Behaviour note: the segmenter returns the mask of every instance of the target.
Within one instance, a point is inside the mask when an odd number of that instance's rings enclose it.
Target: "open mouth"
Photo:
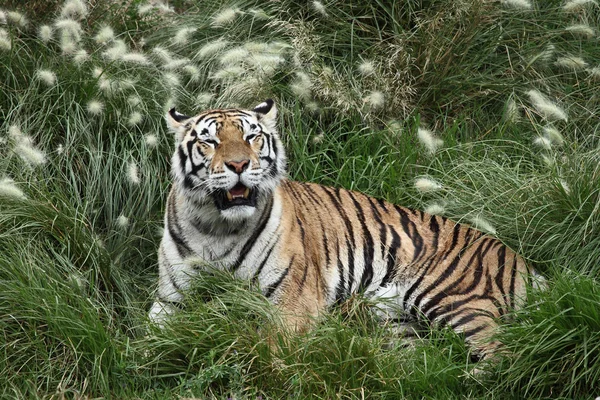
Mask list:
[[[216,207],[221,210],[237,206],[255,206],[256,204],[257,190],[249,188],[241,183],[239,183],[227,191],[225,190],[218,190],[213,194]]]

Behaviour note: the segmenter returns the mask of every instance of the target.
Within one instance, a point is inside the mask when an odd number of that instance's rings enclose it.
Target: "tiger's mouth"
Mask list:
[[[258,191],[255,189],[249,188],[241,183],[238,183],[232,188],[228,190],[218,190],[213,195],[216,207],[220,210],[224,210],[232,207],[241,206],[248,206],[255,207]]]

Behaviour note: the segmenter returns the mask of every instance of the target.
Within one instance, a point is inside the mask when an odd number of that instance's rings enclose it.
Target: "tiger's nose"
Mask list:
[[[237,174],[241,174],[244,170],[245,171],[249,164],[250,160],[246,159],[245,160],[237,161],[233,161],[225,162],[225,165],[231,170],[237,173]]]

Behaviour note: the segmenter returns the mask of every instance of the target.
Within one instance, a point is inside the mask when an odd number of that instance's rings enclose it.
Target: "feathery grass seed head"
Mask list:
[[[183,67],[183,72],[185,72],[189,77],[192,82],[198,81],[200,77],[200,72],[198,68],[194,65],[189,64]]]
[[[208,43],[201,47],[197,54],[197,58],[205,58],[219,52],[225,48],[229,45],[228,41],[221,38],[216,40]]]
[[[128,165],[127,170],[127,178],[130,183],[134,185],[138,185],[142,182],[141,181],[139,174],[139,170],[137,165],[134,161],[130,161]]]
[[[164,73],[163,76],[163,80],[164,82],[167,86],[172,88],[177,86],[180,85],[180,80],[179,76],[174,73]]]
[[[179,29],[176,33],[173,39],[173,43],[177,45],[183,45],[188,43],[191,34],[198,30],[196,29],[198,28],[189,27],[186,27]]]
[[[240,10],[236,8],[227,8],[222,10],[213,16],[212,21],[212,25],[217,27],[221,27],[232,23],[240,12]]]
[[[117,60],[122,58],[128,51],[128,46],[124,41],[119,39],[114,41],[112,46],[103,52],[103,56],[110,60]]]
[[[138,52],[129,52],[131,53],[126,53],[121,56],[120,58],[122,61],[129,62],[141,65],[146,65],[150,64],[150,62],[147,57],[143,54]]]
[[[158,144],[158,139],[156,135],[154,134],[149,133],[145,135],[144,139],[147,146],[151,148],[156,148]]]
[[[374,74],[375,72],[375,66],[373,62],[368,60],[363,60],[358,66],[358,70],[360,74],[364,76],[368,76]]]
[[[173,59],[173,58],[170,52],[166,49],[160,46],[156,46],[152,49],[152,53],[159,58],[161,62],[166,63],[170,63]]]
[[[512,122],[512,123],[516,122],[520,119],[519,110],[516,102],[514,98],[511,95],[507,101],[505,105],[503,117],[504,120],[508,122]]]
[[[414,185],[417,190],[422,193],[427,193],[437,191],[441,189],[442,185],[438,182],[432,178],[428,177],[421,177],[416,179]]]
[[[47,69],[38,69],[36,72],[36,78],[42,82],[44,84],[49,87],[55,86],[57,78],[56,74],[52,71]]]
[[[46,162],[46,157],[44,153],[38,149],[32,146],[30,143],[22,142],[15,147],[15,151],[29,166],[33,167],[37,166],[42,165]]]
[[[539,114],[546,119],[551,120],[562,120],[567,121],[568,119],[567,115],[564,110],[557,105],[551,101],[544,95],[539,91],[534,89],[527,92],[534,107]]]
[[[446,211],[443,205],[436,203],[431,203],[433,204],[429,204],[425,209],[425,212],[429,214],[436,215],[443,215]]]
[[[588,7],[593,6],[597,6],[598,4],[596,0],[571,0],[564,4],[563,9],[563,11],[568,12],[579,12],[586,9]]]
[[[555,61],[555,65],[562,68],[572,70],[581,70],[587,67],[587,62],[580,57],[570,55],[568,56],[560,57]]]
[[[496,230],[492,224],[480,215],[478,215],[474,217],[470,219],[470,220],[476,228],[480,230],[488,233],[494,235],[497,233]]]
[[[246,59],[249,55],[248,50],[243,47],[236,47],[226,52],[221,56],[219,60],[222,65],[231,65],[236,64]]]
[[[372,108],[374,109],[378,109],[383,107],[385,103],[385,96],[383,92],[379,91],[372,91],[370,94],[365,97],[363,101],[367,104]]]
[[[104,104],[101,102],[97,100],[90,100],[87,104],[87,112],[93,116],[97,116],[102,114],[104,109]]]
[[[99,44],[103,44],[108,42],[114,39],[115,37],[114,30],[109,26],[106,25],[100,28],[100,29],[94,38],[95,42]]]
[[[0,197],[6,197],[20,199],[25,199],[26,197],[21,189],[20,189],[15,185],[13,180],[9,178],[4,178],[0,180]]]
[[[142,98],[138,95],[132,95],[127,98],[127,103],[132,107],[137,107],[141,105],[143,101],[142,102]]]
[[[199,94],[196,99],[197,103],[201,106],[205,106],[209,105],[213,98],[213,96],[211,93],[203,92]]]
[[[328,15],[326,8],[323,4],[323,3],[317,0],[314,0],[312,3],[313,8],[320,14],[325,17],[329,16]]]
[[[135,111],[131,113],[128,119],[128,125],[131,126],[135,126],[141,123],[143,119],[143,115],[139,112],[137,111]]]
[[[552,142],[547,137],[543,136],[538,136],[540,137],[535,138],[533,142],[536,145],[546,150],[551,150],[552,146]]]
[[[238,78],[248,71],[240,66],[233,65],[231,66],[227,66],[219,70],[212,75],[212,79],[223,80],[227,80],[231,79]]]
[[[424,146],[428,150],[429,154],[434,154],[443,144],[443,140],[437,137],[430,131],[426,129],[422,128],[418,128],[417,135],[419,140]]]
[[[28,24],[28,20],[26,19],[25,15],[19,12],[15,11],[10,11],[6,12],[6,20],[20,28],[26,28]]]
[[[581,36],[586,38],[590,38],[594,37],[596,33],[594,29],[590,26],[586,24],[574,24],[576,25],[571,25],[565,28],[565,32],[566,31],[574,35]]]
[[[80,0],[67,0],[63,5],[60,12],[60,16],[64,18],[68,18],[79,19],[85,18],[88,14],[88,10],[87,6],[84,1]]]
[[[527,10],[532,9],[532,3],[528,0],[501,0],[502,4],[509,7],[516,9]]]
[[[1,50],[10,51],[12,47],[12,42],[7,31],[4,29],[0,29],[0,48]]]
[[[564,138],[558,129],[557,129],[553,126],[550,125],[543,127],[543,131],[545,135],[545,136],[552,144],[561,145],[564,143]]]
[[[119,228],[124,229],[128,227],[129,225],[129,218],[122,214],[116,219],[116,223]]]
[[[77,64],[79,65],[83,63],[89,59],[89,55],[87,51],[84,49],[80,49],[76,51],[75,52],[73,56],[73,61]]]
[[[47,25],[43,25],[39,28],[38,32],[38,36],[42,42],[46,43],[50,42],[51,39],[52,41],[53,33],[53,29],[51,26]]]

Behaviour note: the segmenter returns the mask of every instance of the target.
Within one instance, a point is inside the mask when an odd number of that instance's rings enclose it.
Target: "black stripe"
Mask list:
[[[479,284],[483,271],[483,267],[482,262],[483,258],[493,243],[488,244],[485,250],[481,250],[488,240],[492,241],[494,239],[488,238],[484,238],[478,245],[478,246],[474,253],[466,264],[461,275],[447,286],[439,291],[436,295],[432,297],[428,303],[421,308],[420,303],[426,292],[421,293],[415,301],[415,306],[419,307],[424,314],[425,314],[442,299],[454,294],[468,294]],[[468,269],[473,269],[472,264],[475,259],[478,259],[478,263],[474,270],[474,278],[471,284],[465,289],[460,292],[456,292],[453,290],[465,280],[468,275],[464,273]],[[438,283],[434,286],[438,286],[444,281],[436,282]],[[458,263],[460,256],[454,259]],[[465,246],[461,251],[468,249]]]
[[[340,257],[340,248],[339,239],[336,235],[337,259],[337,266],[338,274],[340,279],[336,287],[336,295],[335,302],[340,303],[345,297],[345,282],[344,269],[342,261]]]
[[[400,248],[401,244],[400,238],[396,231],[390,227],[390,231],[392,235],[392,240],[390,245],[388,249],[386,270],[386,274],[380,284],[380,287],[384,287],[395,277],[397,265],[396,262],[397,256],[397,252]]]
[[[411,240],[414,247],[413,260],[414,262],[420,256],[423,249],[423,238],[418,232],[416,225],[410,218],[407,212],[407,210],[399,206],[395,205],[394,207],[400,216],[400,222],[403,229],[406,234]]]
[[[174,197],[174,195],[169,195],[167,202],[167,229],[171,238],[175,244],[179,257],[183,259],[187,257],[193,253],[191,249],[187,244],[181,235],[181,228],[178,223],[178,217]]]
[[[244,245],[237,259],[231,268],[231,271],[236,271],[241,265],[243,261],[253,246],[256,241],[262,233],[268,222],[270,220],[271,212],[273,205],[273,199],[271,196],[267,205],[261,217],[262,222],[259,226]]]
[[[515,309],[515,287],[517,272],[518,274],[517,267],[517,256],[515,255],[514,254],[513,259],[514,259],[511,271],[510,292],[510,299],[511,297],[510,305],[511,309]]]
[[[290,269],[292,266],[295,256],[296,255],[293,255],[289,263],[287,268],[284,271],[280,277],[273,285],[270,285],[266,288],[265,295],[268,299],[281,284],[285,278],[288,274]]]
[[[373,277],[374,242],[373,237],[369,231],[365,221],[365,216],[362,207],[355,197],[353,192],[349,191],[347,192],[353,203],[358,214],[358,218],[362,228],[363,234],[363,260],[364,266],[358,290],[361,291],[369,287]]]
[[[254,275],[252,279],[255,282],[258,278],[263,269],[267,262],[274,248],[277,244],[279,238],[278,238],[269,249],[265,257],[262,261]]]
[[[454,271],[463,253],[466,251],[467,247],[463,246],[445,271],[437,278],[435,282],[431,284],[424,290],[421,293],[415,300],[415,304],[417,304],[417,299],[420,304],[421,299],[440,283],[446,280]],[[425,277],[430,272],[428,267],[424,267],[420,275],[406,293],[403,299],[403,305],[404,309],[407,309],[407,303],[413,293],[418,288]],[[448,249],[439,259],[439,263],[443,262],[446,258],[455,248],[458,241],[461,230],[461,225],[456,224],[453,230],[453,234],[452,241]],[[468,234],[470,230],[466,229],[466,234]]]

